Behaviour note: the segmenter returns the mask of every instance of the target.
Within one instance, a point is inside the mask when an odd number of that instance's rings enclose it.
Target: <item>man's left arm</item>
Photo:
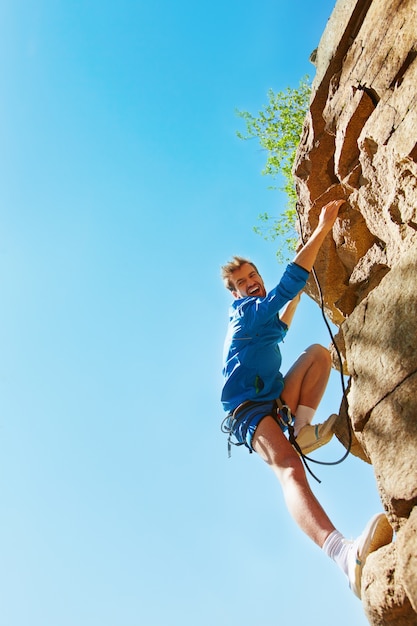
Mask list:
[[[300,293],[286,305],[282,311],[279,316],[280,320],[286,324],[288,328],[291,323],[295,313],[297,307],[300,301],[301,293]]]

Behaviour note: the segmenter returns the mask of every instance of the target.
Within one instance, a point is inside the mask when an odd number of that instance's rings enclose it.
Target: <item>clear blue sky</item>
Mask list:
[[[242,127],[235,108],[256,112],[265,103],[267,90],[296,86],[301,76],[315,73],[308,56],[317,45],[334,3],[308,1],[178,2],[7,0],[1,3],[0,196],[0,601],[2,626],[275,626],[279,624],[334,626],[366,626],[361,607],[338,570],[290,521],[273,475],[260,460],[237,448],[228,460],[225,437],[220,432],[221,355],[230,298],[219,280],[219,267],[234,253],[254,259],[271,287],[283,270],[276,262],[274,246],[253,233],[259,212],[279,213],[286,201],[260,174],[265,157],[255,143],[238,141],[234,132]],[[371,468],[353,457],[338,467],[317,469],[323,484],[312,486],[339,529],[353,538],[380,505]],[[286,368],[310,342],[330,343],[317,308],[304,296],[283,351]],[[338,376],[333,377],[318,418],[337,410],[342,396]],[[337,459],[344,451],[335,441],[319,457]]]

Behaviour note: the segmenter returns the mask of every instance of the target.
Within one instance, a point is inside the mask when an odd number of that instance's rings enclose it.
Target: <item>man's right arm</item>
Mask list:
[[[312,269],[319,250],[326,236],[332,228],[336,220],[341,205],[345,203],[345,200],[334,200],[325,205],[321,211],[318,225],[308,241],[296,256],[293,262],[310,272]]]

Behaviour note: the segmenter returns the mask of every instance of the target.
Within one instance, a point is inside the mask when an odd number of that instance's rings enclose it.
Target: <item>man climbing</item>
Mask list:
[[[300,297],[323,241],[334,225],[343,200],[331,201],[322,209],[317,227],[306,244],[287,267],[278,285],[267,293],[262,279],[256,267],[247,259],[236,257],[221,269],[225,285],[235,297],[231,310],[224,354],[224,383],[221,400],[227,415],[222,427],[236,443],[256,452],[268,463],[280,482],[288,510],[296,523],[320,548],[337,563],[347,577],[352,590],[360,599],[362,569],[368,554],[392,541],[392,530],[385,515],[377,514],[371,519],[358,539],[349,542],[335,528],[311,490],[299,454],[300,449],[305,455],[328,442],[333,434],[334,415],[322,424],[312,426],[312,421],[327,384],[331,365],[329,352],[320,345],[312,345],[300,356],[285,376],[280,373],[281,355],[277,343],[283,339],[291,322]],[[295,439],[294,447],[284,434],[288,426]]]

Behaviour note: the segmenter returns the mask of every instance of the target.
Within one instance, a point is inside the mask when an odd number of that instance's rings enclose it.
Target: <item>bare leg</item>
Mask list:
[[[304,405],[316,409],[318,406],[326,388],[329,377],[331,366],[331,359],[330,354],[327,349],[318,344],[314,344],[305,350],[290,369],[284,378],[285,385],[282,397],[294,414],[298,405]]]
[[[272,417],[268,416],[261,421],[255,432],[252,443],[254,450],[268,463],[280,482],[287,507],[291,515],[300,528],[321,548],[326,538],[335,528],[310,489],[303,466],[298,456],[284,435],[277,423]]]
[[[321,548],[325,540],[335,528],[311,490],[300,458],[286,438],[277,423],[272,417],[268,416],[261,421],[255,432],[252,443],[254,450],[268,463],[280,482],[287,507],[291,515],[300,528]],[[316,409],[324,393],[330,373],[331,361],[329,352],[317,343],[307,349],[297,360],[284,378],[285,384],[282,396],[286,403],[294,414],[300,404]]]

